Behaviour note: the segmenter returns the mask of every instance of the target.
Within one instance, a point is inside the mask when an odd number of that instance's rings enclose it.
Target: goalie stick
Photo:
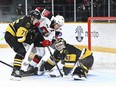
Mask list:
[[[64,75],[63,77],[65,78],[69,78],[70,77],[71,78],[73,73],[77,66],[81,66],[78,60],[76,63],[75,63],[73,68],[67,76]],[[80,55],[78,59],[81,59],[82,56],[85,52],[85,48],[83,48]],[[54,76],[56,75],[51,75]],[[61,61],[60,62],[61,64]],[[61,71],[61,70],[60,69],[60,71]]]
[[[47,47],[50,54],[55,64],[55,65],[57,68],[61,76],[62,78],[63,76],[63,75],[60,70],[57,64],[51,51],[49,47]],[[43,37],[45,39],[39,27],[38,29]],[[40,43],[41,43],[41,42],[40,41]]]
[[[47,47],[53,60],[55,64],[55,65],[57,68],[61,76],[62,78],[63,76],[63,75],[56,62],[54,58],[54,56],[51,51],[49,47]]]

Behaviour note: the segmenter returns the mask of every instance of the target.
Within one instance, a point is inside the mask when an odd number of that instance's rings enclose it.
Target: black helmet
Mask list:
[[[30,16],[32,17],[32,16],[38,19],[38,21],[41,17],[41,16],[40,12],[34,10],[30,12]]]

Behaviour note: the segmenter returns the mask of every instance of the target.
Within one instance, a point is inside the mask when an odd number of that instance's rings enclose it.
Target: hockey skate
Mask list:
[[[56,69],[52,69],[51,71],[50,69],[48,76],[51,77],[60,77],[61,76],[58,70]],[[61,71],[63,74],[62,70]]]
[[[43,60],[41,60],[38,66],[38,72],[37,73],[39,76],[44,74],[45,73],[45,69],[44,64],[45,66],[45,61]]]
[[[86,76],[87,74],[85,70],[81,67],[77,67],[74,71],[72,76],[74,80],[86,80]]]
[[[27,72],[28,71],[34,68],[35,67],[29,64],[27,68]]]
[[[38,68],[36,67],[31,69],[27,71],[26,71],[21,75],[22,77],[31,76],[37,75]]]
[[[13,69],[13,71],[12,71],[10,80],[20,81],[21,79],[21,71],[19,70]]]
[[[37,75],[38,68],[33,66],[29,65],[26,72],[25,70],[23,73],[23,74],[20,75],[23,77],[30,76]]]
[[[39,65],[40,66],[36,67],[29,65],[27,69],[27,71],[25,71],[25,73],[21,76],[23,77],[30,76],[39,75],[43,75],[45,71],[44,66],[44,61],[42,60],[39,64]]]

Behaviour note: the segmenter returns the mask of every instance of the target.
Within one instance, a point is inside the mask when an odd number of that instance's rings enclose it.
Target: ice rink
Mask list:
[[[90,71],[86,80],[82,81],[82,80],[75,81],[71,78],[61,78],[63,77],[57,78],[51,78],[46,75],[42,76],[34,76],[21,78],[23,79],[20,81],[12,81],[10,80],[10,76],[12,69],[9,67],[1,63],[0,64],[0,86],[3,87],[116,87],[116,69],[110,68],[94,68],[91,70]],[[9,64],[11,64],[13,60],[14,54],[14,53],[11,49],[7,48],[0,48],[0,60],[1,60]]]

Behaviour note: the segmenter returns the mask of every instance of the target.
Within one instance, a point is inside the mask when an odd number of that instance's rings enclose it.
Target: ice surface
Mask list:
[[[12,69],[9,67],[1,63],[0,64],[0,87],[116,87],[116,69],[104,69],[106,68],[99,69],[94,68],[91,70],[90,70],[88,75],[87,80],[83,81],[75,81],[71,78],[61,78],[63,77],[57,78],[51,78],[46,75],[42,76],[34,76],[21,78],[23,79],[20,81],[12,81],[10,80],[10,76]],[[13,60],[13,58],[15,54],[12,50],[7,48],[3,49],[1,47],[0,52],[0,60],[1,60],[7,63],[11,64]]]

